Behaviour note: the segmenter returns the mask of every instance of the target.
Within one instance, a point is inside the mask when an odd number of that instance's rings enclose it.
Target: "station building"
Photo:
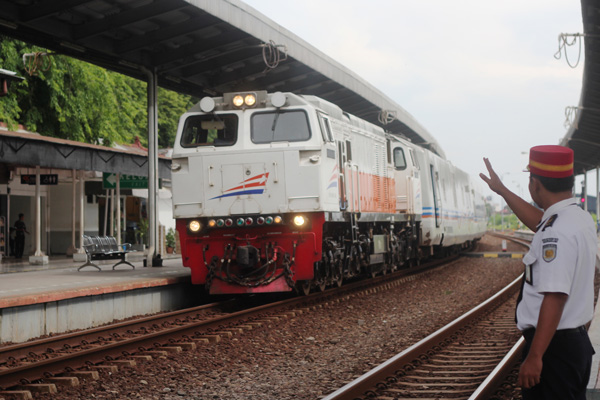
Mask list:
[[[143,250],[145,222],[147,218],[147,152],[138,139],[131,145],[116,145],[112,148],[43,136],[20,128],[13,132],[4,125],[0,125],[0,257],[12,257],[11,238],[14,244],[14,224],[22,213],[27,230],[23,260],[43,264],[45,259],[29,258],[36,255],[51,256],[82,254],[81,235],[108,235],[117,237],[121,243],[131,243],[136,250]],[[172,212],[170,184],[170,162],[171,150],[161,150],[159,154],[159,174],[162,187],[159,191],[158,211],[159,233],[159,254],[165,254],[164,239],[167,229],[175,227]],[[39,197],[39,225],[36,221],[37,198]],[[120,177],[119,194],[116,189],[116,176]],[[117,233],[117,220],[120,216],[121,231]],[[35,241],[39,233],[39,246]],[[40,185],[35,184],[39,175]],[[120,212],[115,209],[118,204]]]

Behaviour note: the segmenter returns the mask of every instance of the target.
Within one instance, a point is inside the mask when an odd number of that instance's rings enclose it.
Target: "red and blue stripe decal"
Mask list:
[[[236,186],[232,188],[225,190],[223,195],[218,196],[214,197],[208,200],[217,199],[227,197],[243,195],[263,194],[266,187],[266,183],[268,179],[269,174],[268,172],[247,179],[241,182]]]

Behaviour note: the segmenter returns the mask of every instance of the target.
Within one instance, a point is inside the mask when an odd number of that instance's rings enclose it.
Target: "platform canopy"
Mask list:
[[[581,0],[582,15],[583,23],[585,61],[581,94],[579,105],[575,113],[575,117],[565,137],[561,140],[561,144],[574,149],[575,159],[575,173],[579,174],[600,166],[600,3],[596,0]]]
[[[391,132],[401,134],[418,144],[431,149],[443,157],[444,153],[434,138],[405,110],[380,91],[334,60],[239,0],[78,0],[56,1],[24,0],[0,0],[0,33],[64,54],[143,80],[148,76],[143,69],[156,70],[159,86],[199,97],[220,95],[225,92],[247,90],[287,91],[319,96],[338,105],[345,111],[382,126],[378,119],[383,110],[386,116],[396,117],[384,127]]]

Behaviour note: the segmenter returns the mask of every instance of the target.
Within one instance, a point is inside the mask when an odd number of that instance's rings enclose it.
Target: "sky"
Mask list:
[[[581,91],[584,57],[582,48],[580,64],[574,69],[568,65],[563,51],[561,59],[556,59],[559,33],[583,33],[581,3],[574,0],[505,0],[498,2],[475,0],[431,0],[427,1],[403,0],[243,0],[249,5],[354,72],[388,96],[414,117],[438,142],[451,162],[477,179],[486,196],[491,194],[493,202],[500,203],[500,198],[489,190],[478,174],[486,171],[482,159],[487,156],[497,172],[509,188],[529,200],[527,173],[522,172],[527,163],[529,147],[542,144],[558,144],[568,131],[565,127],[565,107],[578,105]],[[566,49],[571,65],[577,61],[580,46],[578,42]]]

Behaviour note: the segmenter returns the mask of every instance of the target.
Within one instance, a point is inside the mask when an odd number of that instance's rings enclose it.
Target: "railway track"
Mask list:
[[[8,346],[0,347],[0,386],[3,390],[19,387],[32,390],[39,387],[34,384],[41,382],[47,383],[51,387],[53,383],[59,384],[64,377],[80,376],[93,377],[94,370],[112,368],[116,365],[134,365],[137,360],[163,355],[167,352],[195,348],[198,343],[205,343],[248,330],[254,329],[274,321],[303,313],[313,307],[381,289],[385,290],[412,279],[419,273],[425,273],[442,264],[452,262],[455,258],[440,260],[391,274],[353,283],[307,296],[287,299],[266,304],[247,304],[250,300],[245,297],[243,304],[231,301],[211,304],[184,310],[137,319],[88,330]]]
[[[514,298],[521,283],[520,277],[500,292],[468,313],[340,389],[326,397],[322,400],[350,400],[375,398],[379,400],[430,399],[454,399],[485,400],[499,398],[514,391],[515,371],[520,360],[524,342],[514,323]],[[510,240],[527,248],[530,241],[506,235],[491,233],[495,236]]]
[[[489,399],[490,392],[495,392],[503,380],[506,373],[514,368],[514,359],[506,361],[507,368],[497,368],[507,354],[513,356],[519,352],[512,347],[519,341],[520,333],[514,325],[514,299],[520,285],[520,277],[496,295],[461,317],[325,398],[324,400],[375,399],[381,400],[404,399]],[[479,388],[485,381],[488,387],[484,390]],[[493,371],[494,377],[489,377]],[[476,392],[478,397],[472,397]]]

